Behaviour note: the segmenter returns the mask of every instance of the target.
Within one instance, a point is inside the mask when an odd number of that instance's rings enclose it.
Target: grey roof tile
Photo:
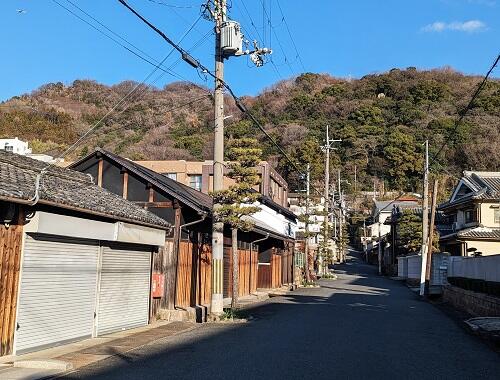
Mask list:
[[[458,232],[457,235],[460,238],[469,238],[490,239],[496,239],[500,240],[500,228],[478,227],[464,230]]]
[[[68,169],[53,166],[47,167],[46,163],[23,156],[0,150],[0,199],[16,201],[27,203],[35,197],[36,179],[41,170],[46,169],[40,180],[39,203],[44,204],[49,204],[60,207],[95,214],[112,219],[126,221],[132,223],[159,227],[165,229],[170,227],[169,223],[150,212],[112,193],[93,184],[91,178],[85,174]]]

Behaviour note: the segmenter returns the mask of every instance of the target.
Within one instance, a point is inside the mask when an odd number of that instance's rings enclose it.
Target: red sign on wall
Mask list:
[[[151,290],[153,299],[154,298],[162,298],[164,294],[164,274],[157,273],[153,273],[152,276],[152,288]]]

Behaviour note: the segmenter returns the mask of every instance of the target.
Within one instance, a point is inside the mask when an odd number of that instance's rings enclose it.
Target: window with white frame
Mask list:
[[[200,175],[189,175],[189,186],[194,189],[200,191],[201,191],[202,185],[202,176]]]
[[[177,180],[177,173],[161,173],[168,178],[175,180]]]
[[[500,224],[500,208],[495,208],[494,211],[494,223],[496,224]]]

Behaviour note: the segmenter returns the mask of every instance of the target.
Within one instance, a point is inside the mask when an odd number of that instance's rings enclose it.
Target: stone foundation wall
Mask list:
[[[443,291],[443,299],[448,302],[456,308],[466,312],[474,316],[489,317],[500,317],[500,298],[491,296],[484,294],[463,289],[450,285],[445,285]]]

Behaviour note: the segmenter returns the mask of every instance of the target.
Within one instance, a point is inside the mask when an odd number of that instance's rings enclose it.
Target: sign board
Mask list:
[[[151,290],[153,299],[154,298],[162,298],[164,294],[164,274],[157,273],[153,273],[152,276],[152,283]]]

